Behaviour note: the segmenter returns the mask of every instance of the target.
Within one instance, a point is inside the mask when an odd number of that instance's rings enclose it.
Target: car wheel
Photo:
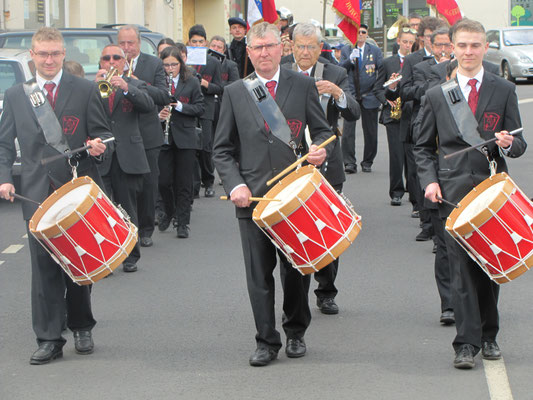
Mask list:
[[[509,64],[507,63],[509,62],[504,61],[502,67],[502,72],[503,78],[511,82],[515,82],[515,78],[512,76]]]

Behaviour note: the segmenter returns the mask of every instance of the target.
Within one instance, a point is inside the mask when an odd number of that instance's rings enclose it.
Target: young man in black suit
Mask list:
[[[147,85],[144,81],[124,77],[125,55],[122,49],[114,43],[103,48],[100,60],[100,68],[95,78],[96,82],[103,80],[112,66],[119,71],[117,75],[110,78],[112,93],[106,98],[101,98],[112,132],[116,139],[115,152],[97,167],[103,179],[108,196],[123,207],[130,217],[132,222],[138,227],[137,200],[143,186],[143,174],[147,174],[150,170],[147,158],[145,153],[139,125],[141,113],[150,112],[154,106],[154,102],[147,92]],[[123,271],[128,272],[133,272],[137,270],[137,263],[140,258],[140,243],[138,242],[123,263]]]
[[[237,63],[240,78],[243,78],[253,72],[254,72],[254,68],[247,54],[246,47],[246,39],[247,23],[243,19],[236,17],[228,18],[228,24],[230,28],[230,33],[233,38],[227,49],[227,54],[229,59]]]
[[[360,110],[359,105],[349,91],[347,74],[345,69],[329,63],[323,63],[319,61],[323,42],[315,26],[309,23],[301,23],[295,26],[293,34],[293,54],[295,63],[289,62],[282,65],[308,76],[315,77],[317,89],[321,98],[321,104],[333,132],[338,133],[338,121],[341,116],[346,120],[353,121],[360,117]],[[315,291],[317,298],[317,305],[323,314],[337,314],[339,310],[335,300],[338,291],[335,285],[335,281],[338,271],[339,260],[338,258],[330,264],[314,274],[315,280],[320,284]],[[341,192],[345,178],[340,141],[336,139],[331,155],[327,159],[322,168],[322,173],[336,191]]]
[[[93,147],[79,159],[78,176],[89,175],[97,182],[102,183],[93,158],[102,155],[106,149],[100,138],[110,138],[111,134],[99,96],[96,85],[89,81],[69,74],[62,70],[65,53],[63,37],[57,29],[45,27],[38,30],[33,36],[30,54],[36,68],[36,77],[27,83],[36,83],[47,99],[59,124],[57,131],[52,129],[71,150],[87,144]],[[91,331],[95,324],[91,308],[90,286],[80,286],[74,283],[35,238],[28,232],[32,274],[31,293],[32,323],[39,348],[31,356],[30,363],[35,365],[47,363],[63,355],[62,349],[66,341],[61,335],[66,317],[68,326],[74,333],[75,347],[77,354],[91,354],[94,348]],[[5,91],[4,108],[0,122],[0,198],[13,201],[11,194],[15,192],[11,171],[16,156],[15,139],[19,142],[23,165],[21,195],[41,203],[57,188],[72,179],[71,168],[68,164],[66,158],[54,161],[43,168],[41,160],[52,155],[57,155],[59,151],[48,142],[40,124],[34,114],[33,107],[21,83]],[[38,205],[25,201],[22,205],[23,217],[27,225]]]
[[[118,31],[118,43],[124,52],[130,68],[134,70],[131,76],[147,83],[147,91],[155,104],[152,110],[139,114],[140,128],[146,155],[150,169],[149,173],[143,174],[143,187],[137,202],[139,223],[139,234],[141,246],[148,247],[153,245],[152,235],[155,227],[155,204],[157,196],[157,185],[159,173],[158,164],[159,151],[163,143],[163,137],[158,116],[158,106],[165,106],[170,102],[164,70],[160,58],[140,52],[141,40],[139,31],[136,25],[125,25]]]
[[[286,355],[291,358],[303,357],[306,352],[304,336],[311,319],[308,298],[310,277],[301,275],[251,219],[254,204],[250,200],[250,196],[263,196],[268,190],[266,182],[275,175],[296,160],[295,151],[272,133],[242,80],[225,87],[219,123],[215,137],[214,161],[225,188],[236,208],[244,256],[248,290],[257,330],[256,338],[257,348],[249,361],[252,366],[265,366],[275,359],[282,345],[280,335],[275,326],[274,300],[275,296],[273,272],[279,255],[283,289],[284,293],[283,308],[285,316],[282,323],[287,338]],[[307,146],[303,139],[305,127],[309,126],[310,136],[313,143],[309,148],[309,163],[320,166],[327,157],[326,149],[317,149],[317,145],[329,138],[332,134],[320,105],[315,81],[289,69],[279,67],[282,49],[279,31],[273,24],[261,23],[255,25],[248,34],[248,53],[255,68],[257,78],[274,99],[286,120],[291,122],[290,126],[292,140],[306,152]]]
[[[464,104],[468,104],[478,126],[476,134],[485,140],[497,137],[497,141],[487,146],[486,152],[474,150],[445,160],[444,155],[470,146],[459,130],[440,86],[429,89],[426,93],[421,125],[416,138],[415,153],[421,185],[425,190],[425,197],[433,202],[439,202],[440,217],[445,218],[451,213],[452,207],[438,201],[438,196],[456,204],[477,185],[490,176],[489,160],[497,162],[497,172],[507,171],[505,157],[518,157],[524,153],[526,144],[522,134],[511,136],[506,132],[522,127],[514,85],[495,75],[485,71],[482,65],[482,59],[488,48],[485,31],[482,25],[475,21],[464,19],[456,24],[453,36],[454,53],[458,61],[457,80],[458,86],[457,91]],[[499,286],[491,280],[450,235],[446,235],[447,247],[451,261],[452,295],[457,331],[453,344],[455,351],[454,367],[462,369],[474,368],[474,357],[481,350],[483,358],[491,360],[499,359],[502,355],[495,339],[499,329],[498,303]],[[471,115],[466,114],[459,122]]]

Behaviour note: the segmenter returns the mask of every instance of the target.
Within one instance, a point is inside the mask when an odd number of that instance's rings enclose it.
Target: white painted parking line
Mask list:
[[[522,104],[531,103],[533,102],[533,98],[528,98],[524,99],[520,100],[519,99],[518,104]]]
[[[11,245],[8,247],[3,251],[1,252],[4,254],[12,254],[16,253],[25,246],[23,245]]]
[[[490,361],[488,360],[483,360],[484,370],[489,390],[490,398],[492,400],[513,400],[513,397],[510,386],[503,358],[499,360]]]

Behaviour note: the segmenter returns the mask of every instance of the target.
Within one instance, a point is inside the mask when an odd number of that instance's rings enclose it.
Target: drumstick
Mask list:
[[[270,198],[260,197],[249,197],[249,200],[252,201],[281,201],[281,199]],[[231,199],[227,196],[220,196],[220,199],[223,200],[228,200]]]
[[[69,158],[75,154],[92,148],[92,146],[88,145],[86,145],[81,147],[68,151],[64,153],[55,155],[41,160],[41,165],[46,165],[46,164],[56,160],[64,157]],[[116,139],[113,137],[102,140],[101,143],[107,143]]]
[[[9,195],[13,197],[17,198],[21,200],[26,201],[39,205],[41,205],[41,203],[23,196],[17,194],[13,192],[10,192]]]
[[[447,159],[452,157],[472,150],[499,140],[499,139],[495,137],[493,138],[485,141],[475,145],[460,150],[450,154],[444,155],[444,159]],[[507,135],[515,135],[522,132],[524,128],[519,128],[507,133],[509,134]]]
[[[439,197],[441,196],[436,196],[436,198],[446,204],[455,207],[453,208],[458,208],[460,207],[456,204],[444,199],[445,198]]]
[[[309,153],[307,153],[285,169],[273,178],[271,180],[267,181],[267,186],[269,186],[280,178],[287,174],[289,172],[300,164],[307,160]],[[319,145],[317,146],[317,150],[323,148],[337,138],[337,135],[333,135],[325,141]]]

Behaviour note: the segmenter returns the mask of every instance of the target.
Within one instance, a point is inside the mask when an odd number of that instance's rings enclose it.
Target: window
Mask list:
[[[156,49],[152,43],[148,39],[141,37],[141,52],[151,55],[158,56]]]
[[[66,60],[71,60],[79,62],[83,66],[85,73],[89,75],[96,74],[99,68],[99,62],[102,49],[107,45],[111,43],[111,38],[108,36],[102,35],[100,36],[80,36],[74,37],[64,36],[66,51]]]
[[[515,29],[517,30],[508,30],[503,32],[503,40],[506,46],[523,45],[528,45],[533,44],[533,29],[527,29],[521,30]]]
[[[0,100],[2,100],[3,102],[5,91],[17,83],[24,82],[25,80],[24,74],[20,65],[20,64],[14,61],[0,60]]]

